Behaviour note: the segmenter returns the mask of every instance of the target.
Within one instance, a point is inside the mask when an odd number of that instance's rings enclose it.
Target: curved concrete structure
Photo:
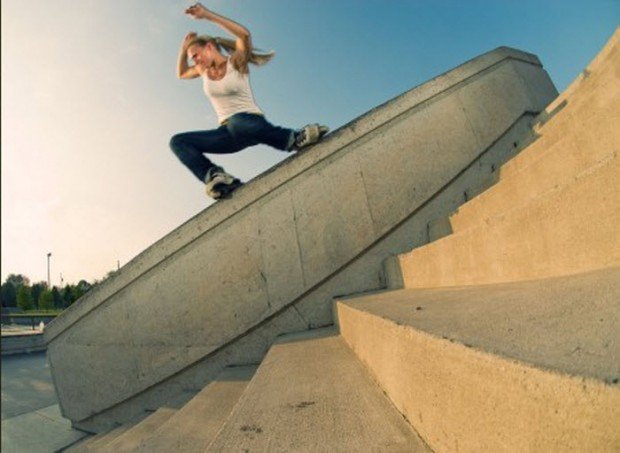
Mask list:
[[[556,97],[557,92],[536,56],[502,47],[472,60],[384,104],[328,136],[324,142],[303,153],[294,156],[247,184],[230,200],[216,203],[150,247],[60,316],[45,331],[51,368],[63,415],[81,428],[97,432],[131,420],[161,406],[179,407],[214,378],[226,364],[252,364],[260,361],[277,335],[332,324],[331,301],[334,296],[384,288],[383,259],[429,241],[428,222],[449,214],[479,189],[480,182],[514,153],[519,141],[528,133],[530,120]]]

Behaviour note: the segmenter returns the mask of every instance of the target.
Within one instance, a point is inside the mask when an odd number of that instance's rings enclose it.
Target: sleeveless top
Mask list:
[[[202,74],[204,92],[210,100],[216,113],[220,125],[233,115],[239,113],[249,113],[264,114],[255,103],[249,79],[249,74],[243,74],[236,70],[233,65],[229,57],[227,60],[227,67],[225,76],[221,80],[215,81],[209,79],[206,72]]]

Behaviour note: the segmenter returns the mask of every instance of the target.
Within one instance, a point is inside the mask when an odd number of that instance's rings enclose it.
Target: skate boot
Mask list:
[[[320,141],[321,139],[330,129],[326,126],[322,125],[316,124],[310,124],[295,132],[295,141],[293,145],[292,149],[297,151],[314,144]]]
[[[210,197],[217,200],[229,197],[232,193],[235,190],[243,184],[240,180],[225,172],[222,167],[215,166],[210,168],[205,178],[206,187],[205,188],[206,194]]]

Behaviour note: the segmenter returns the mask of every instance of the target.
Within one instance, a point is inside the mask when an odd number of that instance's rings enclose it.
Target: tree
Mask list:
[[[93,286],[94,285],[84,280],[80,280],[76,286],[75,289],[75,294],[74,301],[76,301],[81,298],[81,297],[92,289]]]
[[[9,274],[5,281],[7,283],[9,283],[13,285],[16,290],[21,286],[28,286],[30,285],[30,281],[26,276],[19,274]]]
[[[2,307],[17,307],[17,295],[15,287],[10,283],[5,283],[1,285],[0,293],[1,303]]]
[[[51,290],[47,289],[45,289],[41,294],[38,303],[40,311],[41,310],[50,310],[54,308],[54,300],[53,295]]]
[[[17,293],[17,306],[25,311],[33,309],[33,302],[32,297],[31,290],[29,286],[21,286]]]
[[[53,303],[54,307],[57,308],[63,308],[63,301],[61,295],[56,286],[55,285],[52,289]]]
[[[31,288],[32,298],[34,304],[38,306],[38,302],[42,293],[47,289],[47,283],[42,281],[37,283],[33,284]]]
[[[74,287],[68,284],[65,287],[62,291],[63,308],[64,307],[65,308],[71,305],[74,301]]]

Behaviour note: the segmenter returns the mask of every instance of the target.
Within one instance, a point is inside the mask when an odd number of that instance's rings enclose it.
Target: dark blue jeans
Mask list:
[[[228,154],[237,152],[257,144],[266,144],[280,150],[290,151],[294,140],[294,130],[271,125],[262,115],[247,113],[241,113],[231,116],[225,124],[214,130],[187,132],[174,135],[170,141],[170,147],[183,164],[203,183],[209,169],[215,165],[209,159],[205,157],[203,153],[218,154]]]

